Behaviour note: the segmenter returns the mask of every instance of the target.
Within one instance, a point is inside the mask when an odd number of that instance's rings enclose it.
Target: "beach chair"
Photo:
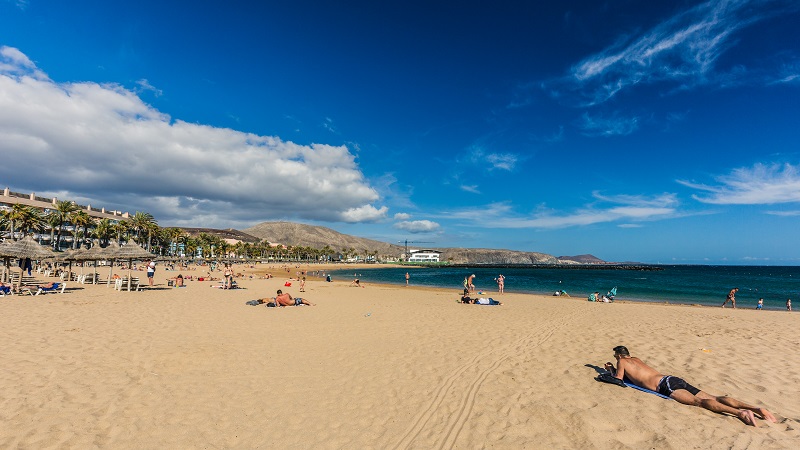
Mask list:
[[[9,286],[3,286],[1,287],[0,288],[0,297],[4,297],[8,295],[9,296],[13,294],[13,292]]]
[[[128,289],[128,279],[126,278],[115,279],[115,289],[120,291]],[[138,277],[131,277],[130,281],[131,291],[140,291],[140,283]]]
[[[52,293],[64,293],[66,287],[66,283],[53,283],[53,288],[39,288],[37,292],[33,295],[37,296],[41,294]]]

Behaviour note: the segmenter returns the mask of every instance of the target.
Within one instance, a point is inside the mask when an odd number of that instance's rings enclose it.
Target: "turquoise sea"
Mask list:
[[[405,273],[410,272],[410,285],[462,289],[463,278],[475,273],[474,283],[477,289],[488,294],[497,294],[497,286],[494,280],[500,272],[506,277],[505,288],[506,292],[545,294],[551,294],[557,290],[565,290],[573,297],[586,298],[591,292],[598,291],[602,294],[617,286],[617,300],[653,302],[663,302],[720,306],[731,288],[740,287],[737,297],[737,308],[755,308],[758,298],[764,298],[765,309],[785,309],[786,298],[792,298],[794,309],[800,308],[800,267],[790,266],[724,266],[668,265],[657,267],[662,270],[561,269],[539,268],[493,268],[479,267],[383,268],[379,266],[373,269],[343,270],[331,272],[334,278],[340,280],[352,279],[355,273],[365,283],[405,284]]]

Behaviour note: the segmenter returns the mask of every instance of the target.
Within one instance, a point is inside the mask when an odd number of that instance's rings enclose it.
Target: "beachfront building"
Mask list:
[[[127,212],[92,207],[91,205],[78,205],[74,202],[69,202],[73,205],[74,211],[84,215],[84,219],[88,216],[85,223],[71,223],[66,219],[59,225],[45,224],[42,228],[33,233],[33,237],[41,243],[52,243],[53,237],[57,233],[61,246],[72,247],[76,238],[80,244],[87,228],[94,228],[93,224],[107,218],[113,224],[130,219],[131,215]],[[45,218],[56,212],[60,202],[57,198],[50,198],[40,197],[33,193],[20,193],[12,191],[7,186],[0,196],[0,211],[5,212],[13,210],[16,204],[33,208],[40,211]],[[1,234],[3,238],[20,239],[23,235],[24,230],[14,230],[14,236],[9,230]]]
[[[426,249],[422,250],[410,250],[410,256],[407,262],[428,262],[426,263],[440,262],[440,258],[441,252],[435,250]]]

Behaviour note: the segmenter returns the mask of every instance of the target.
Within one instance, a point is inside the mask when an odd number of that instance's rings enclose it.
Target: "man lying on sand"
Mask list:
[[[290,306],[305,305],[314,306],[314,304],[307,301],[307,300],[299,298],[293,298],[290,294],[286,293],[282,293],[282,290],[277,290],[277,295],[275,301],[278,306]]]
[[[638,358],[630,356],[628,349],[623,346],[618,346],[613,349],[617,365],[616,370],[611,362],[607,362],[604,367],[617,378],[623,380],[625,376],[634,384],[670,397],[683,404],[702,407],[713,412],[721,414],[729,414],[737,417],[747,425],[757,426],[754,413],[761,419],[776,422],[775,417],[765,409],[752,406],[731,397],[722,396],[716,397],[708,394],[687,383],[683,379],[673,376],[665,376],[648,366]]]

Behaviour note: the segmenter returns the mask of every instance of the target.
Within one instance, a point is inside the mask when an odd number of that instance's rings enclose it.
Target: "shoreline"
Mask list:
[[[626,297],[621,299],[616,299],[613,303],[631,303],[644,304],[667,305],[684,306],[708,308],[735,309],[730,307],[724,308],[710,304],[706,304],[694,302],[690,300],[684,301],[666,300]],[[560,298],[562,296],[554,296],[551,292],[525,291],[506,288],[505,293],[510,294],[526,295],[547,297]],[[454,290],[460,295],[461,293],[460,288],[453,286],[452,288],[431,286],[417,285],[412,284],[410,287],[416,287],[445,290],[449,291]],[[790,313],[796,311],[789,311],[779,306],[771,306],[765,305],[761,311],[766,311],[785,312]],[[402,282],[374,282],[370,281],[369,284],[377,284],[395,287],[403,287],[406,285]],[[734,308],[737,310],[749,310],[758,311],[753,305],[751,306]],[[571,295],[567,298],[575,300],[581,300],[589,303],[586,297],[579,297]],[[493,291],[486,291],[485,297],[493,294],[496,296],[503,295]],[[363,269],[380,269],[373,266],[368,265],[364,265]],[[399,269],[404,266],[398,266]]]

